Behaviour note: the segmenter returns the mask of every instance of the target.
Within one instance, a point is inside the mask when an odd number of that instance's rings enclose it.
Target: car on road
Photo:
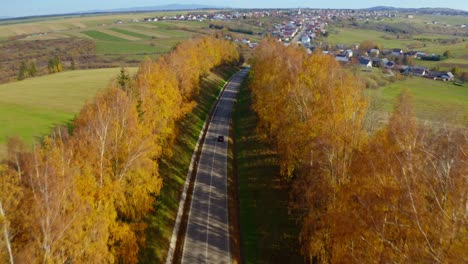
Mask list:
[[[220,142],[224,142],[224,136],[220,136],[222,135],[218,136],[217,141]]]

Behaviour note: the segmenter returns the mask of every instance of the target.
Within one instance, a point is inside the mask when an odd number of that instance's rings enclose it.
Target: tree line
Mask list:
[[[466,176],[468,171],[468,134],[465,129],[446,128],[436,129],[422,125],[415,120],[412,109],[410,96],[405,93],[401,95],[387,124],[372,133],[366,129],[368,105],[360,80],[344,69],[330,56],[325,55],[318,51],[311,55],[306,54],[302,48],[293,45],[288,47],[272,39],[263,41],[256,50],[253,58],[250,85],[253,95],[253,107],[259,118],[258,130],[276,147],[282,174],[292,181],[290,208],[299,217],[301,251],[306,260],[312,263],[462,263],[466,261],[466,246],[468,242],[468,184]]]
[[[193,96],[198,93],[200,78],[206,75],[215,66],[237,62],[239,58],[237,47],[230,42],[211,37],[203,37],[181,43],[169,54],[155,61],[149,60],[142,64],[135,78],[131,78],[123,71],[108,89],[98,94],[94,100],[84,106],[70,127],[58,127],[39,144],[34,146],[32,151],[17,138],[9,139],[7,157],[0,165],[0,263],[88,263],[138,263],[138,250],[144,245],[145,216],[153,210],[163,182],[158,172],[159,159],[164,155],[169,155],[168,150],[175,136],[175,122],[192,110],[194,105]]]

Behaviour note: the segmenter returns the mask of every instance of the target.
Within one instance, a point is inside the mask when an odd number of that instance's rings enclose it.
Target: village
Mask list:
[[[202,21],[206,20],[213,21],[219,20],[224,21],[255,18],[275,17],[285,19],[280,23],[275,23],[273,28],[266,33],[287,45],[294,43],[304,46],[310,54],[319,47],[325,53],[335,57],[337,61],[344,65],[356,65],[366,69],[375,68],[382,68],[391,76],[398,72],[403,75],[409,75],[444,81],[452,81],[456,78],[451,71],[441,71],[417,65],[419,60],[432,61],[439,61],[443,58],[441,54],[428,54],[422,51],[405,49],[396,47],[386,48],[376,46],[367,48],[359,47],[358,43],[347,47],[343,45],[330,46],[322,40],[328,36],[327,26],[337,21],[346,20],[366,21],[371,20],[378,21],[395,17],[399,13],[390,11],[350,10],[341,10],[325,9],[313,10],[309,9],[303,10],[299,8],[295,10],[267,10],[235,11],[212,13],[191,13],[170,17],[148,18],[144,21],[171,20],[193,20]],[[259,44],[247,38],[233,40],[243,43],[254,49]],[[466,28],[466,24],[456,25],[457,27]],[[405,16],[410,19],[415,17],[412,14]],[[437,24],[437,21],[425,22]],[[257,26],[262,26],[262,22],[258,22]]]

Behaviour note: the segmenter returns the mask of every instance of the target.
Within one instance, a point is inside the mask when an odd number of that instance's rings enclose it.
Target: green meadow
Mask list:
[[[15,136],[21,137],[27,144],[31,144],[38,138],[48,133],[55,125],[70,122],[79,111],[86,101],[92,100],[98,91],[107,87],[110,81],[117,76],[119,72],[119,68],[111,68],[109,69],[81,70],[71,71],[48,75],[0,85],[0,145],[5,144],[8,137]],[[131,73],[136,72],[136,68],[128,68]]]
[[[450,82],[444,82],[418,77],[410,77],[405,80],[396,82],[384,87],[379,88],[375,90],[369,90],[371,98],[373,98],[375,105],[375,110],[382,112],[388,113],[392,111],[399,95],[403,90],[407,90],[412,97],[415,115],[421,120],[426,120],[431,121],[448,123],[459,126],[468,127],[468,85],[458,86]]]

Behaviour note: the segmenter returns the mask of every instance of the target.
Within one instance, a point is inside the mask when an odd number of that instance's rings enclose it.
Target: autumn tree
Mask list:
[[[377,49],[381,51],[383,47],[382,46],[382,45],[378,43],[373,43],[375,42],[368,40],[366,40],[360,43],[358,50],[360,54],[363,54],[367,52],[372,49]]]
[[[0,258],[1,262],[40,263],[138,263],[138,251],[144,244],[146,223],[145,218],[154,207],[155,201],[160,192],[162,181],[158,171],[160,157],[168,153],[176,133],[176,123],[194,107],[193,97],[198,93],[200,79],[214,67],[224,64],[235,63],[238,59],[237,48],[230,42],[210,37],[194,39],[192,44],[183,44],[181,49],[176,48],[172,53],[155,61],[144,61],[135,79],[122,69],[120,74],[108,88],[101,91],[92,102],[87,103],[73,122],[72,129],[57,128],[29,152],[17,137],[9,140],[6,160],[0,166],[1,191],[0,196]],[[60,58],[56,57],[49,62],[49,71],[54,72],[61,71]],[[186,52],[192,55],[187,57]]]
[[[48,67],[49,73],[54,73],[61,72],[62,70],[62,65],[60,57],[56,55],[56,56],[48,61]]]
[[[18,208],[19,203],[23,194],[20,185],[20,179],[14,175],[14,172],[6,167],[7,166],[0,165],[0,239],[0,262],[5,263],[15,263],[15,259],[13,251],[13,240],[14,236],[17,231],[12,224],[13,221],[17,219],[19,213]]]
[[[19,70],[18,79],[19,80],[24,80],[27,76],[28,72],[27,65],[25,61],[21,62]]]
[[[28,72],[29,76],[33,77],[37,75],[38,71],[37,67],[36,62],[37,61],[33,60],[31,62],[30,60]]]
[[[282,174],[293,179],[290,206],[300,217],[301,232],[299,236],[302,254],[312,263],[357,263],[388,262],[411,263],[421,262],[440,263],[455,263],[464,262],[463,245],[467,244],[466,194],[467,182],[464,176],[468,169],[466,150],[468,136],[465,131],[446,127],[438,131],[421,125],[415,119],[409,94],[404,93],[400,96],[393,113],[384,127],[370,135],[362,128],[368,104],[362,93],[362,84],[346,71],[340,68],[332,58],[319,52],[309,55],[294,45],[287,47],[273,40],[266,39],[256,49],[252,63],[252,73],[250,84],[254,98],[253,107],[259,118],[258,131],[276,147]]]

